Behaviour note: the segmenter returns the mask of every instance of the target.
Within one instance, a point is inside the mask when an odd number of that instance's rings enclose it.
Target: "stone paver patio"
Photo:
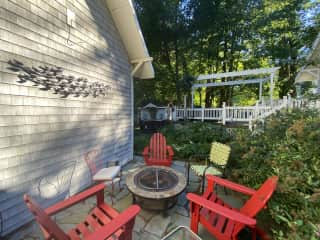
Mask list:
[[[178,198],[177,204],[169,210],[165,212],[161,212],[142,210],[136,218],[133,235],[133,240],[158,240],[179,225],[189,226],[190,222],[189,213],[189,204],[186,198],[186,192],[197,192],[200,187],[200,179],[190,171],[190,183],[187,188]],[[85,218],[88,212],[92,209],[95,204],[95,197],[92,197],[84,202],[74,206],[54,216],[56,221],[63,230],[68,230]],[[134,161],[132,161],[123,167],[123,175],[121,185],[123,189],[116,189],[117,194],[116,195],[113,207],[119,211],[122,211],[132,204],[132,197],[125,184],[125,178],[128,172],[132,171],[144,165],[144,163],[140,157],[136,157]],[[32,232],[25,237],[26,240],[38,240],[43,239],[42,234],[37,224],[34,223],[28,226],[32,228]],[[200,224],[199,235],[203,240],[212,239],[213,238]],[[175,161],[172,167],[178,171],[185,173],[184,162],[179,161]],[[105,201],[111,205],[111,199],[109,193],[105,190]],[[230,200],[234,202],[238,205],[238,201]]]

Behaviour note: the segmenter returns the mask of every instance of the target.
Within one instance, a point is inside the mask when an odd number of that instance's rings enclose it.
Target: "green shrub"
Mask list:
[[[210,144],[214,141],[218,141],[223,143],[227,142],[231,140],[231,136],[227,131],[225,127],[211,123],[201,122],[184,122],[180,123],[171,124],[167,125],[160,130],[165,136],[167,141],[167,144],[173,147],[175,154],[174,158],[179,160],[187,159],[195,155],[208,155],[210,150]],[[134,148],[135,154],[142,154],[143,148],[149,144],[149,141],[152,134],[139,131],[135,131],[134,144]]]
[[[160,130],[166,137],[167,143],[173,147],[175,152],[175,157],[179,159],[187,159],[194,155],[200,156],[204,156],[209,154],[211,142],[216,141],[225,143],[231,140],[231,136],[227,131],[225,127],[208,122],[186,122],[182,124],[178,123],[169,125]]]
[[[235,141],[232,143],[233,153],[231,160],[232,171],[230,173],[230,177],[236,181],[252,187],[256,188],[270,176],[275,175],[279,175],[279,184],[276,192],[273,196],[266,211],[263,211],[261,217],[267,222],[273,233],[275,239],[319,239],[320,215],[320,117],[318,112],[310,111],[296,111],[289,113],[279,113],[267,120],[264,131],[254,135],[246,131],[238,131]]]
[[[150,138],[152,134],[151,133],[143,132],[139,130],[135,130],[134,135],[134,154],[137,155],[141,155],[145,146],[147,146],[149,144]]]

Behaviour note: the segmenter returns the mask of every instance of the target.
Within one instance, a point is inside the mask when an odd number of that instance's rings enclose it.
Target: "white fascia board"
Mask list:
[[[139,23],[131,0],[106,0],[107,5],[112,16],[114,22],[117,28],[124,45],[127,51],[130,61],[137,61],[141,60],[141,64],[138,69],[134,72],[134,77],[144,79],[154,78],[154,70],[152,64],[152,60],[149,55]],[[147,62],[146,59],[151,59]]]
[[[246,76],[264,74],[271,74],[276,72],[280,67],[275,67],[273,68],[267,68],[253,69],[241,71],[233,72],[218,73],[214,74],[203,75],[199,75],[197,79],[198,81],[203,80],[216,79],[230,77]]]

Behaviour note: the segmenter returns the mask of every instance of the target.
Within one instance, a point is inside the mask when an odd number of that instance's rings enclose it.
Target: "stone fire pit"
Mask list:
[[[177,200],[177,196],[185,189],[187,184],[186,179],[184,175],[171,168],[163,166],[145,166],[129,174],[126,179],[126,183],[129,190],[132,194],[134,203],[139,204],[142,208],[152,210],[163,210],[171,208],[175,205]]]

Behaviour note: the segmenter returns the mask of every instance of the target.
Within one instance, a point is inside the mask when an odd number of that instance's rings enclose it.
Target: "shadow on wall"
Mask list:
[[[7,179],[8,183],[0,194],[0,199],[5,201],[0,201],[0,208],[5,209],[2,213],[2,223],[3,229],[2,233],[6,234],[23,225],[31,220],[32,216],[24,204],[22,196],[26,193],[30,194],[43,207],[47,207],[72,195],[82,190],[91,184],[90,174],[83,157],[86,151],[99,146],[103,149],[103,161],[99,164],[99,168],[106,166],[111,157],[119,157],[112,153],[117,145],[117,141],[106,137],[99,138],[100,133],[99,129],[92,127],[78,129],[76,125],[75,128],[67,131],[51,141],[41,143],[42,148],[33,153],[27,154],[20,160],[21,164],[8,169],[10,175],[14,177],[14,181]],[[52,148],[57,148],[56,152],[52,156],[48,151]],[[110,136],[116,136],[116,129],[111,129]],[[90,137],[83,140],[81,138],[82,136]],[[15,175],[18,170],[22,174]],[[18,224],[16,218],[19,219]]]
[[[96,126],[94,120],[91,120],[91,115],[99,114],[99,108],[93,108],[97,112],[90,111],[90,115],[84,114],[76,121],[70,122],[66,122],[61,114],[56,115],[56,122],[36,125],[40,129],[48,129],[48,124],[57,124],[62,125],[63,130],[56,133],[39,131],[27,134],[26,139],[23,143],[25,145],[32,144],[32,149],[25,149],[26,153],[19,156],[12,154],[7,157],[9,162],[14,158],[16,163],[11,163],[2,180],[2,188],[0,194],[0,209],[2,209],[0,223],[1,229],[0,236],[5,235],[28,222],[32,219],[32,215],[27,209],[22,199],[23,194],[28,193],[44,208],[66,198],[90,185],[89,172],[83,160],[84,153],[88,150],[97,146],[102,146],[105,156],[103,160],[103,166],[110,159],[106,155],[114,152],[115,141],[109,137],[110,136],[116,136],[117,132],[115,128],[110,128],[100,125]],[[111,118],[107,115],[103,122],[109,121],[116,125]],[[76,174],[73,184],[70,183]],[[108,137],[104,134],[109,130]],[[13,66],[9,63],[8,69]],[[114,112],[115,115],[119,115],[119,112]],[[71,94],[67,93],[65,99]],[[13,151],[18,153],[18,148]],[[22,147],[18,144],[17,148]],[[13,239],[19,239],[19,236]],[[51,151],[56,148],[55,152]]]
[[[131,72],[131,67],[126,50],[122,43],[120,36],[116,27],[114,24],[113,20],[105,1],[98,1],[86,0],[87,5],[93,18],[99,34],[103,37],[106,44],[106,48],[99,48],[95,47],[94,51],[96,59],[103,60],[107,59],[110,63],[108,67],[111,69],[105,71],[108,74],[112,74],[112,79],[119,81],[121,78],[125,81],[131,81],[131,77],[123,72]],[[109,25],[106,23],[110,23]]]
[[[114,137],[111,141],[115,142],[113,151],[116,158],[124,165],[123,159],[127,158],[126,155],[133,153],[133,142],[131,147],[127,144],[131,142],[131,137],[133,133],[131,130],[131,112],[131,88],[134,86],[131,86],[131,66],[126,49],[122,43],[122,41],[105,1],[98,1],[86,0],[87,5],[93,18],[99,34],[103,37],[107,47],[105,48],[94,48],[95,57],[101,61],[106,60],[110,61],[109,67],[110,69],[106,70],[106,74],[112,74],[111,78],[113,81],[112,88],[116,87],[118,91],[127,91],[126,102],[119,108],[118,112],[121,113],[127,112],[126,116],[120,116],[116,119],[118,128],[114,130],[115,132]],[[121,122],[128,127],[126,129],[120,129]],[[124,123],[129,120],[129,124]]]
[[[28,135],[30,141],[23,144],[32,144],[36,145],[20,156],[18,164],[12,164],[7,170],[7,175],[3,182],[0,194],[0,206],[2,217],[2,233],[6,234],[31,221],[31,216],[23,201],[22,194],[29,193],[37,199],[44,208],[87,187],[91,184],[89,171],[83,159],[85,152],[98,146],[103,149],[103,166],[108,161],[114,158],[122,160],[128,158],[131,145],[131,102],[130,91],[131,85],[130,66],[125,49],[119,49],[120,38],[112,39],[117,31],[113,25],[114,33],[110,36],[108,26],[101,20],[110,18],[104,1],[96,1],[86,0],[87,3],[100,35],[105,39],[106,45],[111,47],[104,49],[95,48],[94,52],[97,63],[106,60],[111,63],[106,66],[106,75],[110,77],[113,89],[120,94],[120,102],[112,103],[118,106],[111,108],[111,114],[107,114],[103,119],[92,120],[92,115],[99,114],[99,108],[95,108],[88,114],[84,114],[76,121],[65,121],[62,114],[57,114],[57,121],[49,124],[62,124],[64,129],[55,135],[49,132],[38,131]],[[22,75],[18,76],[21,84],[31,80],[43,90],[47,91],[51,90],[55,91],[54,84],[48,83],[46,79],[52,79],[54,72],[62,74],[59,68],[35,67],[30,73],[26,72],[25,66],[17,60],[14,66],[8,62],[9,66],[16,67],[18,71],[22,71]],[[63,81],[65,76],[57,84],[62,84],[64,88],[58,94],[65,98],[76,96],[77,92],[65,87],[67,82],[70,86],[80,78],[66,77],[68,82]],[[96,94],[82,95],[79,91],[78,98],[91,97]],[[104,125],[95,125],[103,121]],[[9,158],[16,158],[15,154]],[[37,127],[42,128],[41,123]]]
[[[66,198],[70,197],[70,190],[71,182],[76,164],[76,161],[70,161],[70,162],[59,164],[56,171],[52,170],[49,174],[39,178],[34,187],[29,192],[30,196],[44,207],[48,207],[58,201],[64,200]]]

